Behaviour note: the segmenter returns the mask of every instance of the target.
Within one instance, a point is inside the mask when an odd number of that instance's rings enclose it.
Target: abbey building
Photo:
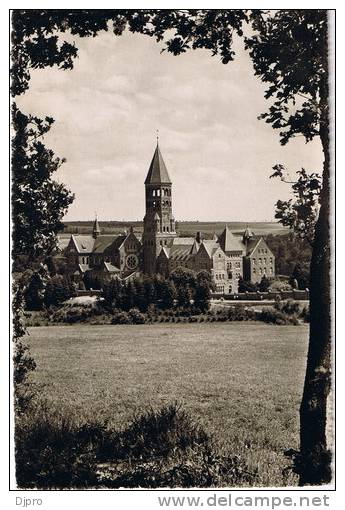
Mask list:
[[[196,271],[205,270],[211,273],[218,293],[236,293],[238,289],[238,281],[240,277],[255,283],[260,282],[264,274],[269,278],[275,277],[275,260],[273,254],[262,237],[256,237],[248,227],[241,236],[235,235],[227,226],[219,236],[214,235],[212,239],[205,239],[200,231],[193,237],[180,237],[177,232],[173,209],[173,199],[172,184],[158,144],[158,142],[145,181],[145,201],[146,207],[143,232],[142,236],[134,233],[132,229],[119,235],[103,235],[96,218],[91,235],[72,235],[65,250],[68,266],[76,279],[97,278],[101,281],[116,277],[123,278],[130,278],[144,274],[152,275],[158,273],[166,276],[177,267],[183,267]]]

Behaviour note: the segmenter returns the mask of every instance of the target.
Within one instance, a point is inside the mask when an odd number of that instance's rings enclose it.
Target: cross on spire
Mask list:
[[[159,139],[159,129],[156,129],[156,133],[157,145],[158,147]]]

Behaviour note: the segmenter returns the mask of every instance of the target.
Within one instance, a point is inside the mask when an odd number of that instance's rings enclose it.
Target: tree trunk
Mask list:
[[[321,204],[318,220],[316,224],[311,263],[310,304],[310,333],[306,375],[305,379],[303,396],[300,408],[300,450],[298,471],[300,476],[299,485],[319,485],[331,482],[331,453],[327,448],[326,439],[327,399],[331,384],[331,338],[330,295],[330,242],[329,225],[330,203],[330,173],[328,114],[327,102],[328,98],[328,86],[324,90],[325,105],[323,122],[321,124],[320,135],[324,152],[324,163],[322,188],[320,200]]]

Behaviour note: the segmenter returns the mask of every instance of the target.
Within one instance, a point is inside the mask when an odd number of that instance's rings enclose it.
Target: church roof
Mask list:
[[[240,242],[232,233],[228,227],[227,225],[224,230],[219,237],[218,241],[220,246],[224,252],[240,251],[241,253],[243,250],[243,246]]]
[[[173,239],[173,246],[182,245],[191,246],[194,244],[195,238],[193,237],[177,237]]]
[[[106,253],[109,248],[113,251],[119,249],[123,243],[126,239],[128,237],[135,234],[129,233],[131,234],[109,235],[100,235],[96,238],[90,235],[73,235],[71,236],[77,249],[78,253],[83,254],[89,254],[93,253],[98,254]],[[140,240],[136,235],[135,237],[140,243]]]
[[[117,248],[120,246],[127,236],[125,235],[99,235],[95,241],[94,246],[93,253],[103,253],[106,249],[112,245],[112,247]]]
[[[57,242],[58,250],[62,252],[63,251],[66,249],[70,241],[70,237],[66,237],[61,235],[58,235],[57,238]]]
[[[212,256],[219,247],[219,243],[217,241],[213,240],[203,240],[202,244],[203,244],[209,256],[212,257]]]
[[[179,261],[185,261],[191,258],[192,256],[190,252],[190,249],[185,247],[180,247],[182,248],[171,250],[170,248],[170,260]]]
[[[92,235],[73,235],[71,236],[74,242],[79,253],[92,253],[95,241],[95,240]]]
[[[160,151],[158,143],[152,159],[146,179],[144,184],[171,184],[170,178],[162,156]]]

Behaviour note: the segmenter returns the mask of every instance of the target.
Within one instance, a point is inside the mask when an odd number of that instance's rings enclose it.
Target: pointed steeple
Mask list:
[[[99,236],[101,232],[98,221],[97,216],[96,214],[93,227],[93,232],[92,234],[95,239]]]
[[[246,243],[253,237],[253,234],[248,225],[247,223],[247,225],[243,235],[243,242]]]
[[[159,148],[158,137],[157,139],[157,145],[152,159],[146,179],[144,184],[171,184],[171,181],[169,175]]]
[[[218,241],[220,246],[225,253],[233,251],[242,251],[242,247],[241,247],[239,242],[237,239],[230,230],[228,226],[227,224],[218,239]]]

